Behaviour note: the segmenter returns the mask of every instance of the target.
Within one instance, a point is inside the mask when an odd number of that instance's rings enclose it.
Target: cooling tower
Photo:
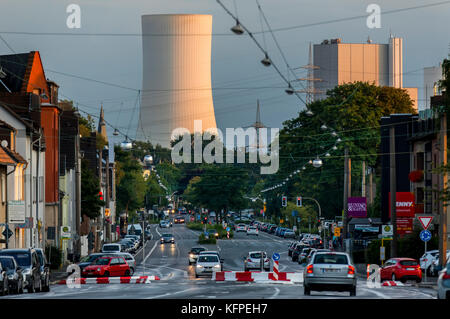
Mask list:
[[[185,128],[194,134],[194,120],[202,120],[202,131],[216,127],[211,87],[211,43],[212,15],[184,14],[166,14],[162,15],[142,15],[143,63],[143,82],[141,96],[140,116],[137,134],[140,138],[165,147],[169,147],[172,131],[177,128]]]

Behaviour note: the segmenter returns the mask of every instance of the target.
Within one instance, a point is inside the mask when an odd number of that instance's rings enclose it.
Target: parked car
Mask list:
[[[304,283],[303,283],[305,295],[310,295],[312,290],[323,291],[323,290],[340,291],[349,291],[351,296],[356,296],[356,274],[355,267],[352,263],[350,257],[347,253],[335,252],[318,252],[314,254],[313,258],[306,268],[303,274]]]
[[[288,256],[290,257],[292,256],[292,252],[297,244],[299,243],[294,241],[292,242],[290,242],[288,246]]]
[[[130,238],[136,240],[138,244],[136,248],[137,248],[143,245],[142,236],[138,235],[127,235],[123,238],[125,239]]]
[[[8,281],[8,277],[6,268],[3,267],[2,263],[0,263],[0,296],[8,295],[10,292],[10,286]]]
[[[261,269],[261,251],[252,251],[247,254],[247,256],[243,257],[244,261],[244,270],[247,271],[251,269]],[[266,271],[270,271],[270,260],[267,256],[267,252],[263,252],[262,256],[264,260],[263,265],[264,270]]]
[[[258,236],[259,233],[257,228],[253,226],[251,226],[247,228],[247,233],[246,231],[247,236],[250,235],[254,235]]]
[[[145,239],[146,240],[150,240],[152,239],[152,235],[150,230],[146,230],[144,231]]]
[[[90,265],[84,268],[83,273],[82,272],[83,277],[98,277],[121,276],[130,276],[131,271],[129,265],[123,257],[101,257],[97,259]]]
[[[40,265],[41,279],[41,291],[46,292],[50,291],[50,265],[47,261],[44,251],[40,248],[36,248],[36,250]]]
[[[437,295],[438,299],[445,299],[449,300],[450,298],[450,263],[448,262],[447,261],[446,267],[441,271],[440,271],[437,283],[438,289],[438,293]]]
[[[432,276],[437,276],[439,275],[439,271],[441,271],[443,267],[439,265],[439,251],[438,253],[435,257],[431,262],[431,264],[429,268],[429,275]],[[450,256],[450,250],[447,250],[447,251],[446,255],[448,259]]]
[[[119,243],[121,246],[121,252],[126,252],[133,253],[135,250],[135,246],[131,239],[129,240],[122,239]]]
[[[423,254],[419,261],[420,261],[420,266],[422,270],[422,271],[426,271],[428,275],[431,275],[430,270],[430,266],[431,266],[433,262],[439,254],[439,250],[430,250]]]
[[[189,265],[190,265],[196,262],[200,252],[205,251],[206,251],[206,248],[202,247],[192,247],[190,251],[189,252]]]
[[[123,257],[129,266],[130,270],[130,275],[133,275],[136,269],[136,261],[134,257],[129,253],[125,253],[121,252],[123,253],[119,253],[109,254],[106,256],[111,257],[117,256],[122,257]]]
[[[295,238],[296,236],[295,232],[291,229],[286,229],[283,233],[282,237],[287,238]]]
[[[105,253],[94,253],[87,256],[81,258],[79,264],[78,262],[78,267],[80,268],[81,276],[85,267],[89,266],[91,264],[97,259],[101,257],[105,256]]]
[[[195,277],[197,278],[201,275],[211,275],[215,271],[222,271],[222,265],[219,258],[216,254],[200,254],[198,257],[196,264],[195,271]]]
[[[380,277],[381,281],[386,280],[390,280],[395,281],[399,280],[403,283],[409,280],[414,280],[419,283],[422,279],[422,272],[419,264],[416,259],[408,258],[393,258],[386,261],[380,270]]]
[[[104,253],[121,252],[121,245],[116,243],[112,243],[108,244],[104,244],[102,248],[102,252]]]
[[[276,229],[277,229],[277,226],[275,225],[271,225],[268,229],[268,231],[266,231],[270,234],[274,234]]]
[[[160,240],[160,244],[169,243],[170,243],[174,244],[175,242],[174,236],[173,235],[168,233],[164,233],[163,235],[162,233]]]
[[[41,275],[39,259],[36,250],[32,248],[26,249],[4,249],[0,251],[0,256],[10,256],[14,257],[20,268],[21,266],[23,276],[25,280],[25,285],[27,289],[28,293],[40,292],[41,288]]]
[[[14,257],[8,256],[0,256],[0,262],[1,268],[6,274],[9,288],[9,292],[18,293],[24,293],[24,281],[21,267],[17,263]]]
[[[301,253],[305,247],[305,246],[300,243],[297,243],[292,253],[292,261],[294,262],[298,261],[299,257]]]

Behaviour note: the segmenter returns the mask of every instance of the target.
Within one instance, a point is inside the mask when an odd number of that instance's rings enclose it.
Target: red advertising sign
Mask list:
[[[413,218],[397,218],[397,232],[400,236],[401,235],[412,233],[413,229]]]
[[[413,193],[409,192],[396,192],[396,212],[397,218],[402,217],[414,218],[415,214],[415,208],[414,210],[415,204],[415,197]],[[390,195],[390,191],[389,193],[389,217],[391,217],[391,210]]]

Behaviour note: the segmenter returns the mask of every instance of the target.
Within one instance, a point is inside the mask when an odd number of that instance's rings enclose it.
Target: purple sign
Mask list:
[[[366,197],[349,197],[348,200],[348,217],[357,218],[366,218],[367,216],[367,208]]]

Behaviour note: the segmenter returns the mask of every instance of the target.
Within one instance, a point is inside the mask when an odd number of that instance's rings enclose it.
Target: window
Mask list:
[[[416,203],[419,204],[423,204],[424,202],[424,189],[422,187],[418,187],[417,189],[416,187]]]
[[[418,152],[416,155],[416,169],[419,170],[424,170],[424,153],[422,152]]]
[[[43,202],[44,198],[44,178],[45,177],[41,176],[39,178],[39,190],[38,188],[39,196],[39,202]]]
[[[314,260],[313,264],[341,264],[339,265],[345,264],[343,265],[348,264],[348,260],[346,255],[334,254],[316,254]]]
[[[6,175],[1,174],[0,177],[0,181],[1,195],[0,193],[1,198],[1,202],[4,203],[6,202]]]

